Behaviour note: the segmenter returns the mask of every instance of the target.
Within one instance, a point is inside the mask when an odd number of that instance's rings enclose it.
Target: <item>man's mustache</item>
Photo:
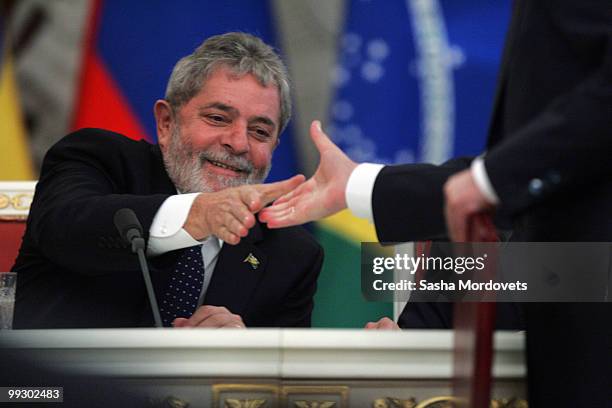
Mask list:
[[[215,153],[207,151],[203,151],[198,154],[198,158],[202,166],[206,161],[213,162],[217,162],[237,169],[242,172],[246,173],[246,176],[250,174],[254,171],[255,167],[250,161],[243,157],[237,156],[231,154],[226,152],[222,153]]]

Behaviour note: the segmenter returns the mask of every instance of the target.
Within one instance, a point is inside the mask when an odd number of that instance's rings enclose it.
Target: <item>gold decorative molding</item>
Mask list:
[[[212,387],[212,407],[217,408],[255,408],[276,406],[279,394],[279,386],[272,384],[214,384]]]
[[[528,408],[528,403],[526,400],[518,398],[512,398],[508,399],[495,399],[491,401],[491,408]]]
[[[349,387],[345,386],[289,386],[253,384],[213,384],[212,389],[212,406],[216,408],[246,408],[271,407],[312,408],[348,408],[348,399]]]
[[[228,398],[224,400],[224,408],[259,408],[264,406],[269,402],[265,399],[238,399]]]
[[[17,211],[29,211],[30,207],[33,197],[33,193],[21,193],[10,195],[12,194],[2,193],[0,195],[0,209],[13,209]]]
[[[349,386],[321,385],[290,385],[286,386],[273,384],[213,384],[212,389],[213,408],[268,408],[272,407],[291,408],[349,408]],[[375,399],[371,404],[372,408],[455,408],[461,406],[459,398],[451,396],[436,396],[419,402],[413,397],[404,399],[387,396]],[[514,397],[509,398],[497,398],[491,400],[490,408],[529,408],[526,400]]]
[[[0,209],[4,209],[8,207],[11,202],[11,201],[8,195],[4,194],[0,194]]]
[[[348,408],[348,403],[349,387],[345,386],[285,386],[281,387],[281,407],[302,408]],[[316,396],[314,399],[312,396]]]
[[[406,399],[402,399],[390,397],[386,397],[384,398],[380,398],[373,401],[372,406],[374,408],[415,408],[417,404],[415,398]]]
[[[14,208],[19,211],[29,211],[33,198],[33,194],[29,193],[22,193],[16,195],[12,197],[11,202]]]
[[[294,407],[299,408],[335,408],[337,407],[336,402],[332,401],[323,401],[297,400],[295,401],[294,402]]]
[[[440,396],[427,399],[417,404],[416,398],[402,399],[391,397],[386,397],[377,399],[372,402],[372,407],[375,408],[455,408],[461,406],[460,401],[458,398],[450,396]],[[526,400],[515,398],[508,399],[492,399],[490,405],[491,408],[528,408],[528,404]]]
[[[455,408],[460,406],[459,404],[460,400],[458,398],[449,396],[442,396],[440,397],[436,397],[425,400],[418,404],[415,408]]]
[[[4,182],[0,181],[0,217],[4,220],[22,219],[27,217],[34,194],[36,182]]]

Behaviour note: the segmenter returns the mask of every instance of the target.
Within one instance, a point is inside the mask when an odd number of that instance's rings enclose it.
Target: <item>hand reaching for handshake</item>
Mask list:
[[[310,128],[310,135],[320,155],[320,162],[313,176],[293,190],[275,200],[273,205],[262,210],[259,216],[259,220],[268,224],[268,228],[280,228],[297,225],[327,217],[347,208],[345,196],[346,186],[352,172],[358,166],[342,150],[335,145],[323,131],[319,121],[313,121]]]
[[[241,238],[247,236],[249,229],[255,225],[255,214],[261,210],[269,203],[293,190],[305,180],[304,175],[297,175],[289,179],[273,183],[265,184],[246,185],[230,188],[210,193],[200,193],[195,200],[183,228],[196,240],[201,240],[211,235],[215,236],[227,243],[234,245],[238,244]]]

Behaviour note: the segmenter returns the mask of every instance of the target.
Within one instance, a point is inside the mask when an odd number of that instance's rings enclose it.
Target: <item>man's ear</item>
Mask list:
[[[174,123],[174,117],[172,109],[166,100],[160,99],[154,103],[154,114],[156,122],[157,137],[158,143],[162,149],[165,149],[170,140],[172,133],[172,127]]]

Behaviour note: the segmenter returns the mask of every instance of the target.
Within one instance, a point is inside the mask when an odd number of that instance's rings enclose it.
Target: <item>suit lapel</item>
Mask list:
[[[262,239],[261,228],[258,222],[251,230],[248,236],[242,239],[238,245],[224,244],[222,249],[204,300],[205,305],[225,306],[233,313],[243,316],[249,302],[266,269],[267,257],[265,253],[255,246],[256,242]]]

